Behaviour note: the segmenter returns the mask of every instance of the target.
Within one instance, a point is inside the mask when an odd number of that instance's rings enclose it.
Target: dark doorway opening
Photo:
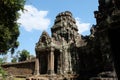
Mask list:
[[[55,61],[54,59],[54,70],[57,75],[58,71],[57,73],[58,70],[58,66],[61,66],[59,64],[60,56],[60,52],[57,50],[55,50],[54,55],[55,59],[54,57]]]
[[[42,52],[44,53],[40,53],[39,59],[40,61],[40,66],[39,64],[40,68],[40,74],[47,74],[48,62],[48,53],[46,52]]]

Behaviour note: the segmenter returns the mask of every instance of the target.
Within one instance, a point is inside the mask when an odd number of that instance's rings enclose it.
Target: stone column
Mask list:
[[[35,61],[35,70],[34,75],[39,75],[40,74],[39,69],[39,58],[37,57]]]
[[[48,53],[48,74],[54,74],[54,48],[51,48],[50,53]]]

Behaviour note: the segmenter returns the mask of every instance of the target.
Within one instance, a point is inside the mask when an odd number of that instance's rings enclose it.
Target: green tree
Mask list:
[[[17,48],[19,44],[19,41],[18,43],[17,39],[19,35],[19,23],[18,25],[17,21],[20,15],[18,12],[19,10],[23,10],[24,8],[25,0],[0,0],[0,54],[5,54],[9,51],[12,53],[14,53],[15,48]]]
[[[5,75],[7,74],[3,69],[1,66],[1,65],[5,63],[4,60],[4,58],[0,58],[0,72],[1,76],[2,74],[3,80],[5,80]]]
[[[0,58],[0,64],[1,66],[4,62],[3,58]]]
[[[34,60],[36,57],[34,55],[30,55],[30,53],[26,50],[21,50],[23,51],[18,51],[16,55],[14,56],[12,56],[11,62],[14,63],[27,60]]]
[[[12,57],[14,58],[10,61],[13,63],[16,63],[17,62],[17,58],[16,57]]]
[[[20,61],[25,61],[26,60],[30,57],[30,53],[26,50],[21,50],[23,51],[18,51],[19,57],[18,59],[20,63]]]

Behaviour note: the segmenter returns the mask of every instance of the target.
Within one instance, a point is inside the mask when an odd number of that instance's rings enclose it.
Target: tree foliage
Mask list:
[[[30,57],[30,53],[26,50],[21,50],[23,51],[18,51],[19,56],[18,61],[21,62],[19,61],[24,61],[28,59]]]
[[[30,55],[30,53],[26,50],[25,49],[21,51],[18,51],[16,55],[12,56],[11,62],[14,63],[23,61],[28,60],[34,60],[35,58],[35,56],[34,55]]]
[[[19,35],[19,23],[18,25],[17,20],[19,17],[20,16],[18,12],[19,10],[23,10],[24,6],[25,0],[0,0],[0,54],[5,54],[10,50],[12,54],[14,52],[15,48],[17,48],[19,44],[19,41],[18,43],[17,39]]]
[[[3,80],[5,80],[5,75],[7,74],[3,69],[1,66],[1,65],[5,63],[4,60],[4,58],[0,58],[0,74],[2,75]]]
[[[14,58],[10,61],[13,63],[16,63],[17,62],[17,58],[16,57],[12,57]]]

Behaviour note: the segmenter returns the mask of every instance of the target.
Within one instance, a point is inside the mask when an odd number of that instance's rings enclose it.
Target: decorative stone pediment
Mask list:
[[[45,49],[51,46],[51,39],[47,32],[45,31],[44,30],[37,44],[36,45],[36,49],[38,50]]]

